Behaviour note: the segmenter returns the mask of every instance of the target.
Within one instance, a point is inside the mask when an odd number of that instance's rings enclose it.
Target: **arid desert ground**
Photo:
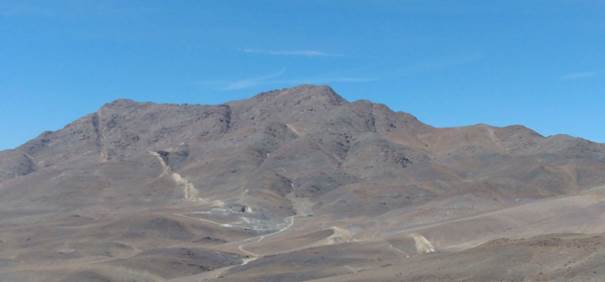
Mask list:
[[[415,117],[369,101],[347,101],[327,86],[304,85],[262,93],[249,99],[217,105],[180,105],[116,100],[54,132],[47,132],[15,149],[0,152],[0,281],[82,282],[89,281],[441,281],[605,281],[605,145],[565,135],[543,136],[524,126],[495,127],[483,124],[456,128],[435,128],[420,121]]]

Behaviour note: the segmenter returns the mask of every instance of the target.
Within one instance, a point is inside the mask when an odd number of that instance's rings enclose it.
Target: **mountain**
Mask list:
[[[129,100],[117,100],[57,131],[45,133],[15,149],[0,153],[0,281],[198,281],[202,279],[225,281],[353,281],[497,281],[505,279],[512,281],[584,281],[589,276],[600,282],[605,276],[604,264],[590,258],[604,252],[605,212],[605,145],[563,135],[545,137],[523,126],[493,127],[484,124],[457,128],[435,128],[406,113],[394,112],[384,105],[363,101],[348,102],[327,86],[304,85],[260,94],[250,99],[212,106],[141,103]],[[495,265],[512,257],[529,263],[516,265]],[[550,260],[553,253],[571,248],[574,253]],[[475,263],[473,268],[458,268],[451,265]],[[509,278],[504,268],[514,269],[516,278]],[[433,265],[441,272],[431,274]]]

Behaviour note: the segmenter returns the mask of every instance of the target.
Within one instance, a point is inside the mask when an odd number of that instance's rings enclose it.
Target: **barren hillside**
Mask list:
[[[493,127],[484,124],[457,128],[435,128],[406,113],[392,111],[387,106],[366,101],[347,101],[327,86],[306,85],[259,94],[253,98],[212,106],[141,103],[129,100],[116,100],[54,132],[47,132],[13,150],[0,152],[0,281],[536,281],[602,281],[605,277],[603,261],[605,218],[605,145],[563,135],[545,137],[523,126]]]

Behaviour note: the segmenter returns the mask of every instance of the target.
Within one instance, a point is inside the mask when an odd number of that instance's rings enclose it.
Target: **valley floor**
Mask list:
[[[425,217],[426,221],[407,225],[404,220],[415,215],[419,210],[391,212],[375,218],[358,217],[342,219],[306,214],[290,216],[266,230],[253,230],[243,214],[216,213],[216,209],[202,205],[177,208],[161,208],[139,211],[96,212],[97,218],[75,213],[67,217],[57,214],[4,212],[0,224],[0,281],[318,281],[603,281],[605,274],[605,187],[588,190],[577,195],[552,198],[464,216],[442,217],[443,211]],[[422,209],[439,210],[437,206],[428,204]]]

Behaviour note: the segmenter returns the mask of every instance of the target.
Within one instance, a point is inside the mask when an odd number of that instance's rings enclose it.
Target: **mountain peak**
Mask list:
[[[355,267],[382,270],[385,263],[405,265],[419,257],[440,249],[449,251],[424,257],[422,263],[448,253],[463,245],[473,245],[506,235],[570,233],[589,225],[591,233],[604,231],[602,192],[591,194],[592,188],[605,185],[605,146],[563,135],[546,138],[523,126],[498,127],[479,125],[456,128],[436,128],[425,125],[409,114],[391,111],[386,105],[365,101],[348,102],[327,86],[303,85],[259,94],[253,98],[220,105],[157,104],[120,98],[54,132],[45,133],[15,150],[0,151],[0,281],[32,280],[4,276],[56,262],[57,267],[35,281],[82,281],[92,277],[87,273],[65,280],[75,269],[74,264],[86,264],[86,269],[100,269],[102,281],[145,280],[149,272],[158,277],[191,280],[213,269],[239,281],[266,281],[320,278],[292,273],[283,274],[278,262],[321,258],[321,262],[301,265],[337,269],[354,257],[375,256],[356,262]],[[265,267],[279,271],[274,277],[257,276]],[[580,250],[594,249],[592,243],[585,248],[565,247]],[[361,277],[365,281],[378,281],[372,277]],[[237,271],[251,274],[239,277]],[[544,247],[552,250],[550,240]]]
[[[142,104],[142,103],[136,101],[131,99],[121,98],[105,104],[100,108],[103,109],[115,109],[130,108],[135,107]]]
[[[267,99],[281,99],[304,100],[311,99],[322,100],[333,105],[339,105],[346,102],[346,100],[335,92],[330,86],[324,85],[303,84],[298,86],[270,91],[261,93],[254,97],[254,99],[259,99],[263,100]]]

